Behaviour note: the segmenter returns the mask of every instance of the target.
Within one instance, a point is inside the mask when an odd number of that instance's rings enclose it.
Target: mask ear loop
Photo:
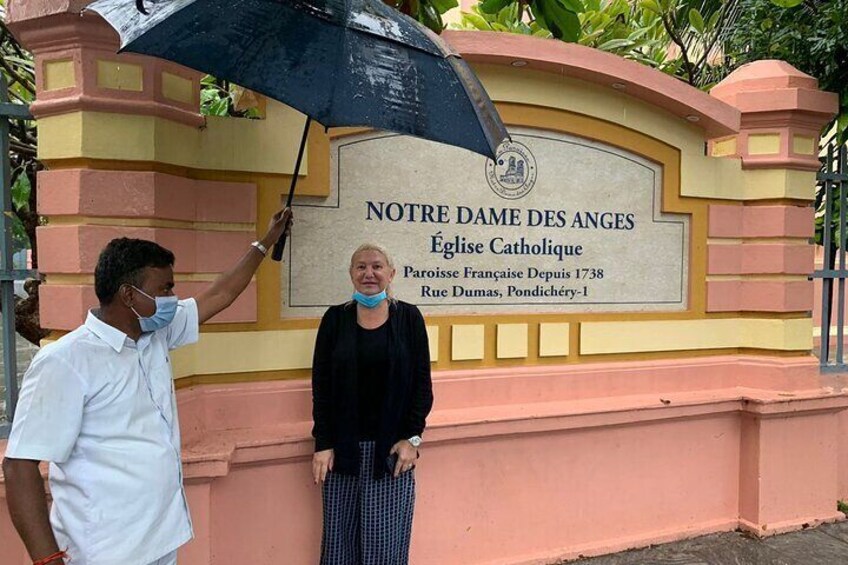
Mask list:
[[[129,283],[125,283],[125,285],[140,293],[146,297],[152,299],[156,306],[156,302],[155,298],[149,295],[140,289]],[[143,318],[131,304],[127,307],[129,307],[132,311],[139,319]]]

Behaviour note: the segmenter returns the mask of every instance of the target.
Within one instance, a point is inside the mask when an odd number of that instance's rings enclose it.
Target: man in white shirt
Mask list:
[[[75,565],[174,565],[178,548],[192,538],[193,533],[183,486],[179,426],[168,350],[198,341],[199,325],[230,305],[249,283],[268,250],[291,223],[291,212],[287,210],[275,214],[263,239],[252,244],[239,262],[196,298],[179,301],[174,294],[174,254],[153,242],[122,238],[111,241],[101,253],[95,271],[95,289],[101,306],[89,312],[84,325],[38,352],[25,377],[3,464],[10,516],[35,564],[58,565],[67,561]],[[40,461],[50,461],[49,477],[53,502],[50,513],[38,465]]]

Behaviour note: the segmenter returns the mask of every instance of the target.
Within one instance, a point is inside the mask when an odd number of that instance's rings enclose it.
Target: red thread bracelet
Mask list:
[[[58,559],[63,559],[67,557],[66,551],[62,550],[53,554],[33,562],[33,565],[48,565],[52,563]]]

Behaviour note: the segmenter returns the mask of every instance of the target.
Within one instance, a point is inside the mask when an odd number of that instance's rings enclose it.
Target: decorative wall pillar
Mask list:
[[[116,53],[119,45],[116,33],[96,14],[79,14],[87,1],[19,0],[9,5],[8,24],[24,46],[33,52],[36,66],[37,98],[31,109],[39,124],[39,157],[48,169],[39,174],[38,210],[48,222],[39,229],[39,269],[46,279],[40,290],[41,326],[56,330],[71,330],[83,322],[87,310],[96,304],[92,273],[100,250],[112,238],[122,236],[152,239],[175,252],[177,292],[186,296],[195,295],[238,257],[255,237],[257,212],[257,188],[252,183],[220,181],[201,172],[212,160],[204,128],[207,122],[200,114],[200,74],[175,64],[144,56]],[[215,322],[247,322],[256,321],[257,295],[255,281],[231,308],[216,317]]]
[[[708,149],[711,156],[741,159],[745,182],[738,196],[741,205],[716,205],[709,207],[707,312],[743,312],[808,313],[813,308],[813,285],[806,277],[813,271],[814,249],[810,242],[813,232],[813,211],[810,204],[814,198],[815,174],[819,167],[818,146],[820,131],[837,110],[837,95],[819,90],[816,79],[802,73],[787,63],[769,60],[751,63],[735,71],[710,91],[713,96],[739,109],[741,113],[741,127],[738,134],[709,140]]]
[[[713,96],[741,110],[741,129],[736,135],[709,140],[708,151],[711,156],[741,159],[744,181],[738,204],[711,205],[709,209],[707,287],[707,310],[711,312],[757,312],[759,316],[774,316],[809,319],[813,308],[813,284],[808,278],[814,269],[814,209],[819,133],[837,110],[837,95],[819,90],[816,80],[782,61],[759,61],[739,68],[711,91]],[[838,424],[841,405],[835,404],[833,410],[806,410],[803,399],[797,398],[791,412],[774,410],[779,402],[751,406],[742,416],[739,498],[740,526],[761,536],[775,534],[843,517],[836,511],[838,464]],[[825,488],[803,488],[811,483]]]

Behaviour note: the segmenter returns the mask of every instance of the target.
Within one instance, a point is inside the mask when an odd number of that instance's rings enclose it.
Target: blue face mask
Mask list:
[[[358,291],[354,292],[352,298],[358,303],[367,308],[376,308],[383,300],[387,299],[387,294],[385,290],[381,292],[374,295],[366,295],[359,292]]]
[[[149,317],[143,317],[133,308],[131,308],[138,318],[142,332],[152,332],[166,327],[174,320],[178,305],[178,297],[174,296],[157,297],[153,297],[147,294],[143,291],[133,286],[134,289],[155,302],[156,309],[153,315]]]

